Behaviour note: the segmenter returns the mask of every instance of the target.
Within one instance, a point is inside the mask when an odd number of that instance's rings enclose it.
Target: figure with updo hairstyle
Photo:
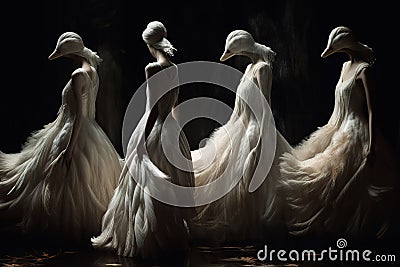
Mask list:
[[[244,56],[250,60],[237,87],[234,109],[227,123],[216,129],[207,140],[204,146],[192,152],[193,163],[196,187],[209,185],[224,178],[232,189],[226,194],[215,201],[197,208],[198,213],[193,222],[193,235],[203,242],[254,244],[254,242],[262,242],[282,239],[286,233],[283,214],[285,203],[284,196],[276,189],[280,178],[279,163],[279,158],[283,153],[291,151],[291,146],[274,126],[272,119],[272,112],[268,112],[268,105],[271,105],[271,94],[273,75],[273,64],[276,54],[271,48],[256,42],[251,34],[244,30],[234,30],[227,35],[224,52],[219,60],[224,61],[234,56]],[[222,189],[211,185],[205,194],[214,195]],[[257,188],[251,190],[251,182],[257,179],[262,180]],[[203,196],[195,193],[195,201],[199,202]],[[267,164],[267,156],[271,164],[269,168],[264,168]]]
[[[284,154],[280,163],[282,175],[283,189],[286,193],[289,209],[287,213],[287,218],[290,231],[293,235],[302,236],[311,236],[321,238],[334,238],[369,239],[382,238],[390,227],[393,218],[395,198],[393,194],[399,175],[393,149],[388,145],[379,129],[374,122],[374,90],[378,89],[373,81],[372,75],[375,58],[373,51],[370,47],[358,41],[355,34],[349,27],[340,26],[333,29],[330,33],[327,45],[320,57],[325,58],[335,53],[345,53],[350,59],[343,63],[340,75],[336,85],[334,107],[329,121],[296,146],[292,152]]]
[[[73,71],[70,78],[62,92],[62,103],[59,109],[56,119],[31,135],[24,145],[19,153],[11,154],[0,153],[0,217],[3,223],[14,224],[24,235],[37,236],[44,240],[50,238],[49,242],[55,242],[79,244],[83,243],[87,245],[91,237],[101,232],[101,220],[114,191],[122,168],[121,159],[110,140],[95,119],[95,107],[99,81],[97,68],[102,60],[97,54],[85,46],[81,36],[73,32],[64,32],[59,38],[55,49],[49,57],[50,61],[60,57],[70,58],[80,66]]]
[[[156,260],[165,256],[171,258],[170,253],[183,255],[189,247],[189,233],[190,219],[194,216],[193,209],[173,206],[153,197],[154,190],[160,192],[169,198],[180,198],[165,187],[160,188],[156,186],[160,180],[186,187],[194,187],[194,178],[189,145],[174,116],[173,110],[177,102],[179,90],[178,68],[170,59],[176,50],[167,38],[167,31],[163,24],[157,20],[148,24],[142,35],[144,41],[149,52],[157,60],[145,66],[146,86],[146,107],[145,112],[132,134],[126,150],[125,163],[120,178],[119,184],[104,216],[101,235],[91,239],[95,249],[109,249],[122,256]],[[177,155],[183,155],[180,167],[170,160]],[[188,195],[189,200],[193,204],[193,194]]]

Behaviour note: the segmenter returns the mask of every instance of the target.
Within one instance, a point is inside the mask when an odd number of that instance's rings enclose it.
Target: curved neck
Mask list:
[[[159,64],[164,65],[166,64],[164,63],[172,64],[172,63],[167,55],[163,52],[157,49],[154,49],[154,55],[153,55],[155,59],[156,59]]]
[[[348,56],[349,58],[351,63],[365,62],[365,60],[363,59],[361,55],[360,55],[354,51],[349,49],[346,49],[342,51],[345,52]]]
[[[258,55],[260,54],[244,51],[243,50],[242,55],[246,56],[250,58],[253,64],[264,61],[261,55]]]
[[[92,69],[90,67],[91,65],[87,59],[78,55],[73,54],[69,54],[65,56],[68,57],[72,59],[78,65],[83,68],[87,70],[88,70]]]
[[[92,69],[90,68],[91,66],[91,65],[88,61],[84,60],[82,60],[81,64],[82,68],[87,69]]]

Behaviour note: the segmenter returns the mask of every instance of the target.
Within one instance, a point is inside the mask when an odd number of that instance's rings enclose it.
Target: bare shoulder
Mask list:
[[[152,63],[148,63],[145,68],[145,70],[149,70],[160,69],[161,67],[161,65],[159,63],[155,62],[150,62]]]
[[[258,63],[255,69],[255,73],[258,75],[262,76],[263,75],[270,75],[272,73],[272,69],[270,65],[269,64],[265,62],[260,62],[262,63]]]
[[[361,66],[361,68],[358,72],[356,77],[356,81],[367,90],[371,92],[375,86],[375,83],[372,71],[373,71],[370,65],[365,64],[364,66]]]
[[[153,62],[148,64],[147,64],[145,68],[146,77],[149,77],[160,71],[162,69],[160,65],[161,64],[155,63],[157,62]]]
[[[83,69],[76,69],[71,75],[72,88],[76,91],[81,92],[87,81],[86,78],[85,74]]]
[[[357,76],[363,80],[367,80],[371,78],[373,74],[372,71],[372,67],[370,65],[364,64],[360,69]]]
[[[368,64],[366,64],[361,68],[360,73],[360,74],[363,73],[363,75],[371,75],[372,73],[372,66]]]

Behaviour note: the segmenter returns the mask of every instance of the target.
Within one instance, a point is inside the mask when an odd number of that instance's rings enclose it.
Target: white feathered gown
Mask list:
[[[166,204],[154,198],[149,194],[155,187],[159,190],[167,190],[163,188],[157,188],[154,181],[158,179],[163,179],[182,186],[193,187],[194,183],[193,171],[184,171],[177,168],[169,162],[164,153],[160,138],[163,125],[165,119],[172,109],[177,100],[179,88],[173,89],[160,99],[151,112],[150,107],[158,86],[168,88],[169,84],[160,84],[159,81],[176,84],[178,76],[176,67],[170,67],[165,71],[157,74],[165,77],[160,79],[152,79],[153,83],[147,81],[147,104],[145,113],[133,132],[128,144],[125,161],[118,185],[103,220],[102,235],[93,238],[92,243],[95,248],[113,250],[119,255],[130,257],[155,258],[170,252],[181,252],[187,249],[189,245],[189,238],[188,227],[190,216],[190,209],[180,208]],[[184,134],[180,133],[177,121],[174,119],[165,131],[165,137],[163,141],[168,142],[179,135],[179,142],[180,148],[176,146],[174,154],[182,153],[190,161],[185,170],[192,170],[189,145]],[[157,63],[151,63],[152,67],[160,71],[164,69]],[[163,192],[173,198],[180,198],[172,192]],[[145,137],[146,124],[150,133]],[[162,145],[170,147],[168,143]],[[147,148],[147,153],[143,152]]]
[[[72,75],[82,75],[86,81],[86,85],[83,89],[80,101],[82,105],[81,126],[73,152],[72,159],[68,167],[61,153],[67,146],[74,126],[74,121],[77,115],[75,108],[75,96],[71,86],[71,79],[66,85],[62,93],[62,103],[55,121],[48,124],[42,129],[32,134],[23,147],[21,152],[13,154],[0,153],[0,218],[5,221],[16,222],[24,233],[43,233],[48,236],[74,242],[86,241],[101,230],[101,220],[114,190],[121,170],[120,158],[109,139],[95,120],[95,104],[98,87],[98,78],[96,70],[92,67],[95,78],[91,79],[86,71],[82,68],[76,69]],[[48,167],[53,162],[53,168]]]
[[[276,134],[276,151],[263,151],[267,153],[273,153],[273,162],[269,173],[265,173],[265,180],[257,190],[251,193],[249,191],[249,184],[259,159],[262,142],[261,138],[267,138],[266,133],[262,134],[260,130],[261,127],[252,111],[243,99],[247,99],[257,109],[261,108],[261,97],[264,96],[269,99],[272,81],[272,70],[264,61],[256,64],[250,73],[248,66],[237,88],[235,105],[232,115],[227,123],[213,132],[205,146],[192,152],[196,186],[206,185],[220,178],[221,174],[225,172],[226,177],[230,177],[228,183],[232,184],[239,176],[239,182],[229,193],[212,203],[198,207],[198,214],[194,220],[196,228],[196,237],[204,241],[229,242],[248,242],[264,240],[268,236],[278,237],[283,233],[276,231],[282,229],[284,198],[277,189],[277,183],[280,178],[280,173],[278,163],[279,158],[283,153],[291,150],[291,146],[273,125],[265,125],[265,127],[272,127]],[[267,85],[261,88],[255,75],[260,68],[264,68],[265,77],[262,77]],[[216,149],[215,157],[208,166],[210,151]],[[209,190],[221,190],[213,186]],[[196,200],[202,196],[196,193]],[[269,149],[264,145],[263,150]],[[210,191],[205,194],[214,193]]]
[[[395,158],[391,147],[387,146],[378,129],[375,133],[376,151],[376,160],[371,164],[366,161],[369,144],[368,114],[366,108],[366,101],[364,89],[357,84],[356,78],[360,71],[370,66],[366,63],[361,63],[357,67],[354,76],[344,81],[341,74],[335,90],[335,104],[333,112],[327,124],[321,127],[294,149],[293,153],[285,153],[282,159],[281,165],[283,188],[286,193],[289,206],[288,221],[291,232],[296,235],[318,235],[326,237],[334,237],[369,238],[383,235],[389,226],[394,211],[393,206],[394,181],[400,178],[396,168]],[[347,61],[342,69],[346,68]]]

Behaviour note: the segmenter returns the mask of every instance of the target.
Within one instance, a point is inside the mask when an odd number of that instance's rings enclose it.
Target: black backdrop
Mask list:
[[[390,11],[395,9],[393,5],[379,1],[372,3],[365,1],[281,1],[275,0],[234,2],[208,1],[144,1],[140,2],[123,0],[46,1],[23,3],[15,1],[2,8],[2,62],[0,100],[1,128],[0,150],[9,153],[18,151],[31,132],[54,120],[61,101],[61,92],[75,66],[67,59],[62,58],[53,62],[46,59],[54,48],[59,35],[65,31],[75,31],[82,36],[86,46],[97,52],[104,60],[99,69],[100,87],[97,102],[97,120],[109,136],[119,152],[122,153],[121,136],[122,121],[127,104],[137,88],[144,82],[144,66],[152,60],[140,35],[149,21],[161,20],[167,28],[169,39],[178,50],[174,59],[175,63],[198,60],[219,61],[227,34],[234,29],[242,29],[250,31],[256,40],[271,47],[277,52],[272,89],[272,107],[278,128],[290,143],[294,145],[328,120],[333,108],[334,90],[342,64],[348,58],[343,54],[337,54],[321,60],[320,55],[326,45],[329,33],[336,26],[343,25],[351,27],[360,40],[373,48],[378,59],[375,66],[376,84],[375,98],[376,102],[375,115],[388,140],[395,146],[399,148],[399,120],[396,95],[398,88],[396,76],[390,72],[395,68],[393,61],[396,50],[393,34],[397,32],[395,18]],[[224,89],[193,85],[181,90],[180,100],[201,95],[219,98],[232,106],[234,96]],[[215,127],[212,122],[204,121],[186,125],[185,130],[193,147]],[[235,56],[224,63],[243,71],[248,59]]]

